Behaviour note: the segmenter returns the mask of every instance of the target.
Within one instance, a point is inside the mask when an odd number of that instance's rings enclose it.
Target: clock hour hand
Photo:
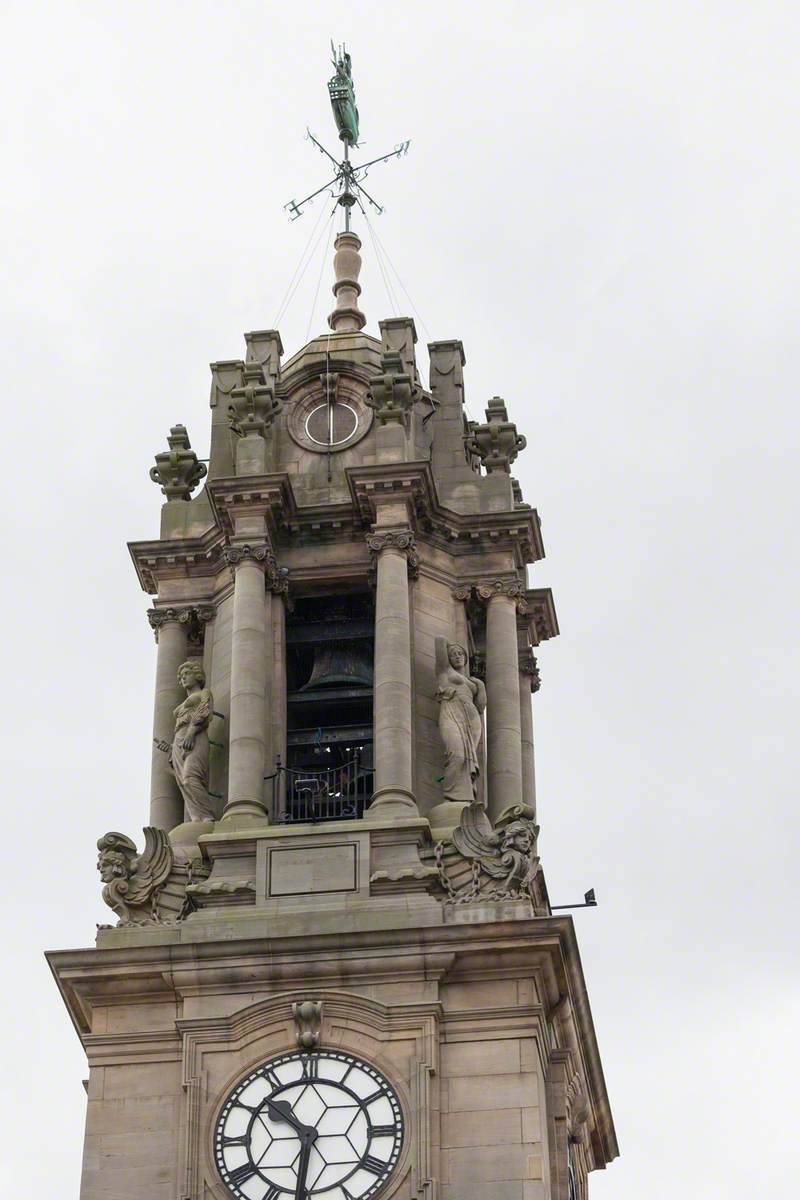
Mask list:
[[[266,1106],[273,1120],[286,1123],[296,1130],[304,1144],[313,1142],[317,1136],[317,1131],[315,1127],[304,1125],[295,1115],[288,1101],[282,1100],[273,1101],[267,1098]]]

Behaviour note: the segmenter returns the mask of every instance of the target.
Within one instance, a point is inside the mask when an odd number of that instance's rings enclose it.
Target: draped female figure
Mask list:
[[[185,700],[174,710],[175,730],[169,754],[169,762],[183,797],[188,819],[194,821],[214,821],[216,814],[208,791],[209,773],[209,742],[207,729],[213,714],[213,695],[205,685],[206,679],[202,665],[194,659],[182,664],[178,670],[178,681],[187,693]]]
[[[482,732],[481,714],[486,706],[486,692],[481,680],[469,676],[468,655],[463,647],[438,636],[435,640],[437,682],[437,699],[440,705],[439,728],[445,751],[443,790],[445,800],[472,803],[476,800],[478,778],[480,770],[479,749]]]

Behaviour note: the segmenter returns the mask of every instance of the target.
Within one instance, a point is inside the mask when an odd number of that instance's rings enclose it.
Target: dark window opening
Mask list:
[[[374,602],[369,593],[301,598],[287,617],[287,760],[281,769],[284,821],[314,821],[361,817],[373,790],[373,690]]]

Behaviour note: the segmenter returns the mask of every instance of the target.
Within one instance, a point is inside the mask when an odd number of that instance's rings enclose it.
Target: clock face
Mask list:
[[[401,1106],[389,1082],[373,1067],[348,1054],[335,1051],[287,1054],[260,1066],[240,1082],[225,1101],[216,1126],[214,1148],[217,1167],[230,1192],[241,1200],[365,1200],[378,1194],[398,1161],[404,1138]]]
[[[305,421],[305,430],[309,438],[318,446],[327,446],[334,448],[350,440],[356,432],[358,424],[358,415],[351,405],[337,402],[321,404],[311,410]]]

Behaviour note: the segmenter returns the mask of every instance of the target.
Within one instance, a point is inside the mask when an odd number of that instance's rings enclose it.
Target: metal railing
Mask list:
[[[276,764],[276,773],[272,776],[273,796],[272,812],[274,821],[283,823],[318,822],[361,818],[370,798],[372,790],[373,771],[364,769],[357,754],[353,759],[341,766],[321,769],[297,770],[283,766],[279,760]]]

